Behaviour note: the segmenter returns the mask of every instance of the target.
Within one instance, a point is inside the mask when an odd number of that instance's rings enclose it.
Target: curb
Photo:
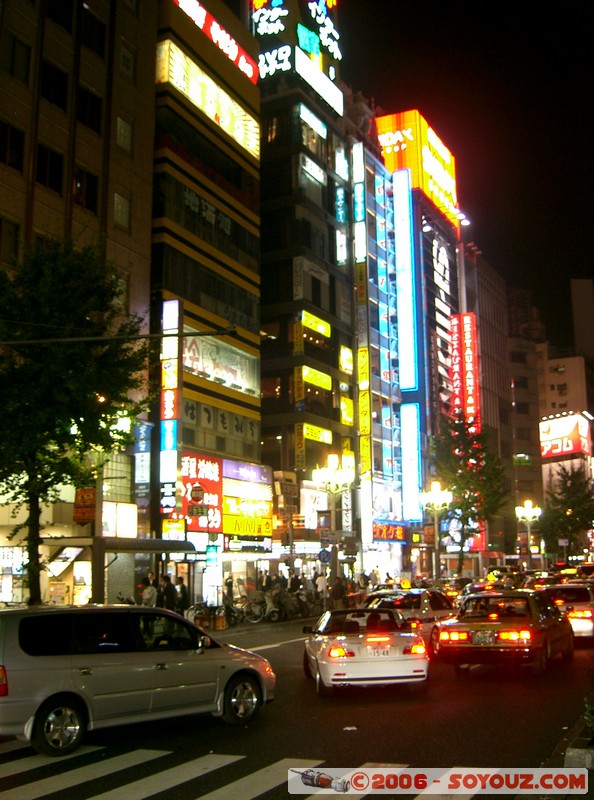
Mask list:
[[[567,743],[564,753],[564,767],[572,767],[585,768],[590,770],[594,769],[594,748],[591,735],[585,735],[586,724],[582,717],[568,733],[567,737],[560,743],[559,747],[565,743]]]

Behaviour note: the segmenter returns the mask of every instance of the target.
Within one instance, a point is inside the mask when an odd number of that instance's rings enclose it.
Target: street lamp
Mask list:
[[[527,568],[531,568],[532,563],[531,552],[531,529],[532,523],[538,520],[541,515],[542,511],[540,507],[534,506],[531,500],[525,500],[523,506],[516,506],[515,509],[516,516],[519,522],[524,521],[526,525],[527,533]]]
[[[323,486],[324,490],[330,497],[330,531],[337,537],[336,514],[336,495],[349,491],[355,477],[354,466],[348,465],[340,465],[339,455],[329,453],[326,467],[319,468],[312,470],[312,480],[318,485]],[[332,545],[332,553],[330,577],[332,583],[338,574],[338,544],[336,540]]]
[[[421,503],[427,510],[432,511],[434,522],[434,554],[433,575],[434,581],[438,579],[440,575],[440,554],[439,519],[440,513],[446,509],[451,504],[453,497],[452,492],[448,490],[442,490],[441,485],[439,481],[431,481],[431,490],[421,493]]]

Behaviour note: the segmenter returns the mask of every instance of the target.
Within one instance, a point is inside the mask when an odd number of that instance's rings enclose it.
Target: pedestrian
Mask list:
[[[323,601],[325,601],[327,594],[327,581],[325,573],[322,573],[317,576],[315,583],[315,588],[317,597]]]
[[[170,610],[175,611],[177,599],[177,593],[169,575],[166,574],[161,577],[159,600],[160,607]]]
[[[177,594],[176,601],[176,611],[183,616],[189,607],[190,606],[188,590],[184,583],[184,579],[181,575],[176,578],[176,590]]]
[[[342,609],[345,607],[344,600],[346,593],[342,578],[340,576],[336,576],[331,589],[331,597],[334,609]]]
[[[155,607],[157,603],[158,592],[156,587],[150,583],[150,579],[148,575],[142,579],[141,605],[147,607]],[[145,636],[151,638],[153,634],[153,621],[149,615],[143,615],[142,625]]]
[[[225,582],[225,593],[228,600],[233,604],[234,590],[234,582],[232,573],[229,573]]]
[[[147,577],[149,585],[153,586],[154,588],[158,590],[159,586],[158,580],[156,579],[155,574],[153,571],[149,570],[147,573]]]
[[[158,593],[155,585],[150,582],[150,574],[143,578],[141,582],[142,586],[141,599],[141,603],[143,606],[154,607],[157,605],[157,597]]]
[[[292,593],[298,592],[302,585],[301,578],[296,574],[294,569],[290,569],[289,574],[288,591]]]
[[[271,589],[271,578],[267,570],[263,570],[260,574],[259,579],[259,587],[260,591],[266,592]]]

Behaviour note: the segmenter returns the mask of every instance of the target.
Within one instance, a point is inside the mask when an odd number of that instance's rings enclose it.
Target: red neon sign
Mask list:
[[[258,68],[256,63],[247,52],[240,47],[236,41],[204,7],[196,0],[172,0],[176,5],[190,17],[196,25],[230,60],[254,85],[258,82]]]
[[[462,411],[465,417],[472,425],[476,432],[481,431],[480,406],[480,397],[476,318],[472,313],[451,315],[451,358],[450,375],[452,387],[452,413]]]

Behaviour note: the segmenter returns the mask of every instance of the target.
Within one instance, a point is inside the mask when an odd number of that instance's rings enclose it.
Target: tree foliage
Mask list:
[[[594,496],[591,483],[583,466],[569,468],[561,464],[558,469],[555,489],[546,493],[545,506],[539,522],[539,528],[545,542],[546,552],[552,554],[559,553],[559,538],[569,541],[565,552],[577,554],[584,545],[583,535],[594,526]]]
[[[450,417],[443,416],[440,433],[435,440],[435,468],[442,484],[452,492],[453,498],[446,516],[459,525],[460,549],[458,559],[458,573],[462,572],[464,557],[464,547],[476,531],[476,526],[482,522],[488,522],[499,510],[506,500],[505,471],[500,459],[489,450],[484,433],[476,431],[475,425],[461,411]]]
[[[145,407],[148,343],[141,338],[142,318],[124,314],[121,276],[113,266],[105,263],[96,249],[89,247],[78,250],[72,244],[47,241],[28,254],[13,274],[0,272],[0,380],[2,387],[0,490],[3,504],[14,504],[14,516],[24,508],[27,512],[26,521],[14,527],[13,535],[26,528],[28,559],[29,603],[41,602],[40,579],[41,562],[39,553],[42,505],[55,501],[62,485],[88,486],[93,467],[88,454],[123,449],[131,440],[132,430],[121,422],[133,420]]]

